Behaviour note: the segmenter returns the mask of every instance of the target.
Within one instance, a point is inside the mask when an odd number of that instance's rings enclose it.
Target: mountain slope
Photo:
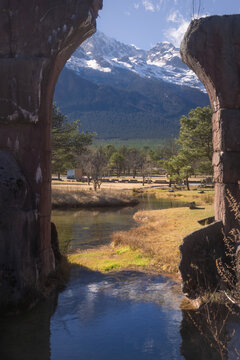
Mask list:
[[[203,86],[195,74],[181,61],[180,56],[179,49],[174,47],[171,43],[167,42],[158,43],[153,48],[148,51],[138,49],[132,45],[127,45],[109,37],[98,31],[94,36],[87,40],[72,56],[67,63],[67,67],[81,74],[83,69],[94,70],[106,74],[113,73],[117,73],[119,69],[124,69],[134,73],[144,78],[160,79],[178,85],[184,85],[205,91]]]
[[[198,106],[204,106],[209,103],[207,95],[198,89],[201,85],[196,79],[190,83],[195,87],[184,86],[177,84],[173,80],[167,81],[155,75],[166,72],[171,67],[174,78],[180,79],[183,73],[189,71],[177,55],[177,50],[169,43],[158,44],[147,53],[132,46],[122,44],[112,39],[107,38],[101,34],[90,39],[80,47],[66,65],[58,80],[55,93],[55,100],[63,112],[68,115],[71,120],[80,119],[84,131],[95,131],[100,138],[119,138],[123,139],[134,138],[162,138],[177,135],[179,128],[179,119],[183,114],[187,114],[189,110]],[[153,65],[147,65],[147,61],[158,65],[154,65],[160,69],[151,76],[149,75]],[[128,64],[135,62],[135,69],[130,68],[126,65],[119,66],[120,59]],[[136,65],[136,58],[138,63],[145,62],[144,68],[146,72],[142,72],[142,65]],[[137,66],[141,67],[141,71],[136,71]]]

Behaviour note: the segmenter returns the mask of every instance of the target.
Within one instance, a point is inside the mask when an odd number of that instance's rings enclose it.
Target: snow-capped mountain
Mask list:
[[[181,61],[178,50],[172,44],[165,42],[158,44],[148,51],[138,49],[132,45],[127,45],[108,37],[101,33],[97,33],[79,47],[67,63],[58,80],[55,92],[55,100],[63,113],[68,116],[69,120],[80,120],[84,131],[96,132],[101,139],[117,138],[126,139],[135,138],[164,138],[177,136],[179,129],[179,119],[197,106],[205,106],[209,104],[208,97],[197,77]]]
[[[179,49],[175,48],[171,43],[167,42],[159,43],[148,51],[142,50],[137,48],[133,45],[127,45],[109,37],[98,31],[97,33],[80,46],[68,61],[66,67],[82,75],[85,70],[94,70],[103,73],[109,73],[109,75],[116,72],[121,69],[133,72],[143,78],[148,78],[167,81],[166,82],[178,85],[183,85],[205,91],[203,86],[197,77],[180,59]]]

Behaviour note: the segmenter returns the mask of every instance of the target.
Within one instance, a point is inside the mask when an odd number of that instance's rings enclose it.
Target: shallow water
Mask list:
[[[183,206],[183,203],[175,202],[168,200],[157,199],[153,196],[143,197],[139,205],[133,207],[101,209],[97,208],[90,210],[66,210],[68,211],[54,210],[52,213],[52,220],[56,225],[58,230],[60,246],[63,252],[73,252],[80,248],[91,248],[97,245],[105,244],[110,242],[112,233],[116,231],[128,230],[129,229],[136,225],[133,216],[136,211],[145,209],[148,210],[169,208],[172,207]]]
[[[60,360],[67,359],[71,353],[70,359],[96,359],[100,360],[111,359],[118,360],[149,359],[180,359],[179,349],[181,341],[179,331],[181,320],[181,314],[179,310],[180,296],[173,288],[173,283],[161,277],[157,277],[136,273],[123,272],[115,276],[86,273],[76,277],[71,282],[66,290],[59,297],[58,307],[51,321],[51,349],[52,359]]]
[[[220,307],[216,309],[209,307],[199,311],[180,311],[182,297],[179,285],[164,277],[136,272],[123,271],[118,273],[104,274],[88,271],[77,267],[72,271],[71,278],[64,291],[55,295],[26,314],[0,320],[0,360],[7,360],[175,360],[179,359],[194,360],[203,360],[238,359],[240,329],[238,316],[227,309]],[[78,248],[86,248],[109,242],[113,231],[130,229],[135,224],[131,216],[139,209],[163,208],[179,205],[166,201],[162,202],[149,197],[137,207],[123,209],[67,211],[54,211],[53,220],[56,224],[60,235],[62,248],[70,252]]]

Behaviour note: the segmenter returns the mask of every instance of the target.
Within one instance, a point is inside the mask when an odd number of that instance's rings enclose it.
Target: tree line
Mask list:
[[[180,120],[180,132],[178,138],[174,140],[166,140],[165,144],[158,148],[151,149],[149,146],[140,149],[124,146],[117,148],[112,145],[100,146],[97,148],[91,145],[96,134],[81,131],[81,125],[78,120],[70,123],[67,118],[59,110],[55,104],[53,105],[52,128],[52,172],[58,174],[58,177],[69,169],[74,168],[80,168],[83,175],[87,177],[88,181],[92,180],[95,190],[100,186],[102,177],[105,176],[141,176],[143,183],[154,173],[167,173],[171,187],[172,182],[181,183],[185,183],[189,190],[189,177],[193,175],[202,174],[212,175],[211,158],[212,160],[212,141],[211,118],[212,112],[209,107],[192,109],[187,116],[182,116]]]

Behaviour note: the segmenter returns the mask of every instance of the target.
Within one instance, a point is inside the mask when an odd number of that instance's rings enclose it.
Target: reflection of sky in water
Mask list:
[[[172,288],[172,282],[164,280],[163,278],[126,272],[115,277],[107,275],[94,275],[86,273],[80,279],[74,278],[66,290],[60,295],[58,308],[52,319],[51,326],[51,340],[52,360],[59,359],[91,359],[95,360],[122,359],[136,360],[147,359],[181,359],[179,352],[180,342],[179,328],[181,320],[181,313],[179,309],[180,297],[179,293]]]
[[[51,342],[52,360],[78,359],[109,360],[127,359],[131,360],[152,359],[180,359],[179,351],[180,343],[179,327],[181,320],[181,313],[179,309],[180,296],[173,288],[171,282],[159,277],[123,272],[113,276],[90,273],[75,274],[67,288],[60,296],[57,310],[51,321]],[[67,211],[54,211],[52,220],[56,223],[62,245],[69,243],[68,251],[73,251],[79,248],[91,247],[109,242],[114,231],[127,230],[134,226],[133,214],[140,209],[158,209],[172,207],[172,202],[159,200],[149,197],[136,207],[131,207],[118,209]]]

